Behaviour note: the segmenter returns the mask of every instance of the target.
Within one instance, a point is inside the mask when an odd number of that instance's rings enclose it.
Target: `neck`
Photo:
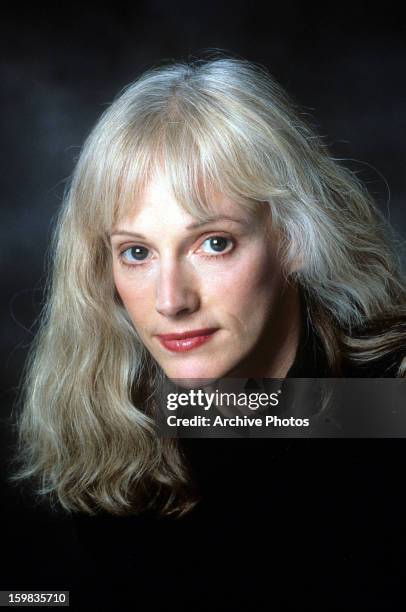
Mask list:
[[[288,285],[280,306],[279,312],[278,323],[272,327],[275,331],[270,341],[275,348],[271,353],[265,376],[271,378],[284,378],[293,364],[298,350],[301,332],[301,303],[298,288]]]

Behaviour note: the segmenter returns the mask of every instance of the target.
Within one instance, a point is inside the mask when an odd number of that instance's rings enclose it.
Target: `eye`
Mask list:
[[[232,240],[228,238],[221,236],[212,236],[204,241],[202,248],[205,253],[213,255],[219,254],[228,251],[232,248],[233,244]]]
[[[139,246],[134,246],[127,249],[120,254],[125,263],[132,264],[134,265],[138,262],[142,262],[146,260],[149,254],[149,250],[145,247],[138,245]]]

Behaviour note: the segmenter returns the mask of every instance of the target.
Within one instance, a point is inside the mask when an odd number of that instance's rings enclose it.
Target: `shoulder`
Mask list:
[[[346,356],[343,362],[343,376],[349,377],[392,378],[406,375],[399,373],[403,362],[406,358],[406,321],[401,321],[393,325],[374,330],[368,330],[368,333],[363,333],[348,339]]]
[[[348,360],[344,360],[342,377],[383,378],[394,378],[399,376],[399,371],[402,361],[406,354],[395,353],[397,354],[391,354],[379,359],[360,363]]]

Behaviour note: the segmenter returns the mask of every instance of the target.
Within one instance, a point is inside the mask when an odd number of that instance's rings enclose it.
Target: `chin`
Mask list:
[[[186,388],[200,388],[214,383],[225,375],[227,371],[225,368],[213,367],[213,363],[200,364],[194,363],[190,363],[180,367],[175,367],[163,368],[166,375],[172,382],[179,386]]]

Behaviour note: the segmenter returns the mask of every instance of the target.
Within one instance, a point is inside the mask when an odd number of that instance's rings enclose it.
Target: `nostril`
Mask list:
[[[156,290],[156,310],[164,316],[176,316],[195,311],[198,307],[200,302],[198,292],[194,283],[194,279],[187,275],[183,267],[171,261],[171,264],[161,265],[160,275]]]
[[[194,310],[191,302],[181,302],[183,303],[167,301],[169,302],[161,302],[156,304],[156,310],[161,314],[165,316],[176,316],[190,312]]]

